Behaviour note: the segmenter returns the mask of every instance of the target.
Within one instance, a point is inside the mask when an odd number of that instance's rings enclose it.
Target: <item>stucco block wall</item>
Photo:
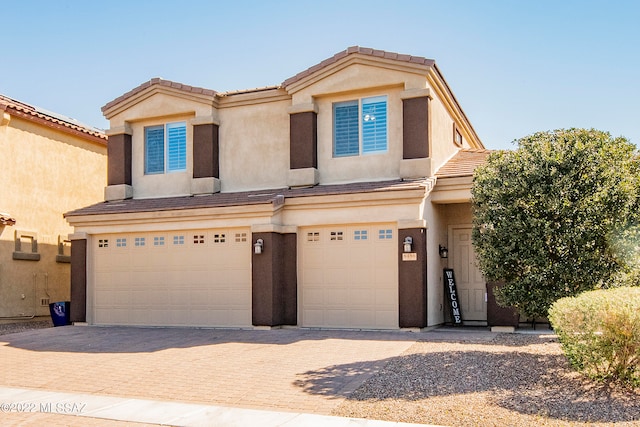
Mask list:
[[[2,152],[0,159],[0,180],[3,184],[0,193],[0,210],[10,213],[17,223],[13,226],[0,227],[0,316],[39,315],[48,315],[48,306],[40,306],[40,298],[49,298],[51,302],[70,299],[70,264],[56,262],[59,235],[64,239],[74,230],[63,218],[64,213],[102,200],[106,178],[107,158],[105,145],[86,141],[79,137],[44,127],[16,117],[11,117],[9,123],[0,127],[0,145]],[[36,235],[40,260],[36,261],[13,259],[16,231]],[[65,254],[70,255],[67,247]]]

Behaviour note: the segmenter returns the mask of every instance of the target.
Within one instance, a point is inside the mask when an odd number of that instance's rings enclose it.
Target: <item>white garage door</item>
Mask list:
[[[397,230],[395,226],[390,224],[361,226],[341,226],[306,228],[299,233],[301,298],[300,303],[300,325],[308,327],[351,328],[398,329],[398,301]]]
[[[92,239],[94,276],[93,297],[93,320],[94,324],[174,326],[186,325],[195,326],[251,326],[251,253],[250,230],[237,230],[213,230],[99,235]]]

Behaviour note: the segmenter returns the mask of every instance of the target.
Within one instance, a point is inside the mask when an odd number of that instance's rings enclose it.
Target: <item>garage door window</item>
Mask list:
[[[379,239],[382,240],[389,240],[393,238],[393,231],[390,229],[380,229],[379,232]]]
[[[134,241],[134,246],[137,247],[144,247],[145,245],[145,238],[143,237],[136,237]]]
[[[362,241],[367,240],[368,236],[368,231],[366,230],[355,230],[354,233],[354,240],[358,241]]]
[[[117,238],[116,241],[116,247],[126,247],[127,245],[127,239],[125,238]]]
[[[178,236],[173,236],[173,244],[176,245],[184,245],[184,236],[182,235],[176,235]]]
[[[154,239],[154,246],[164,246],[165,243],[164,236],[155,236]]]

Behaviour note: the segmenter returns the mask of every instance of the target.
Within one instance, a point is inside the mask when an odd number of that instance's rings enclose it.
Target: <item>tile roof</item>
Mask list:
[[[336,54],[329,58],[305,70],[286,80],[282,84],[282,86],[287,86],[300,80],[307,76],[352,54],[358,54],[381,58],[407,62],[430,66],[435,64],[434,60],[422,57],[379,50],[357,46],[351,46],[345,50]]]
[[[16,220],[6,213],[1,213],[0,211],[0,225],[6,225],[13,226],[16,222]]]
[[[133,89],[104,105],[101,109],[103,113],[113,106],[137,94],[154,85],[169,87],[191,93],[204,95],[213,97],[218,93],[213,90],[184,84],[156,77],[146,82],[145,82]]]
[[[32,119],[37,120],[47,126],[88,136],[98,142],[106,144],[107,138],[102,130],[83,124],[76,120],[69,117],[18,101],[0,94],[0,111],[6,111],[10,114],[27,119]]]
[[[307,76],[352,54],[357,54],[418,64],[429,66],[436,64],[434,60],[428,59],[421,57],[356,46],[352,46],[340,52],[325,60],[289,78],[279,85],[269,86],[251,89],[233,90],[222,92],[204,88],[191,86],[176,82],[159,78],[153,78],[104,105],[101,109],[103,113],[107,110],[116,105],[154,85],[159,85],[173,88],[192,93],[207,95],[213,97],[222,97],[279,89],[296,82]]]
[[[480,149],[463,149],[459,151],[436,172],[436,177],[441,178],[447,178],[468,176],[472,176],[476,167],[477,167],[485,163],[487,158],[494,150]]]
[[[428,179],[404,180],[398,179],[396,180],[327,185],[320,185],[304,188],[284,188],[242,192],[224,193],[216,193],[208,195],[159,198],[147,199],[130,199],[100,203],[66,213],[65,217],[75,216],[163,211],[252,205],[272,203],[276,205],[283,203],[284,199],[291,198],[348,194],[397,191],[421,189],[428,193],[434,183]]]

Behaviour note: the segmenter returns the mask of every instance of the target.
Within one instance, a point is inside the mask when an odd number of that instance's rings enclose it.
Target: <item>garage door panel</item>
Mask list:
[[[360,327],[365,328],[369,327],[376,326],[375,317],[375,313],[371,310],[350,310],[350,316],[349,323],[356,327]]]
[[[303,296],[303,305],[306,307],[322,307],[324,304],[324,296],[325,292],[324,288],[306,287]]]
[[[187,232],[141,233],[96,236],[93,257],[95,267],[93,301],[94,323],[101,324],[172,325],[221,326],[251,326],[251,248],[250,231],[246,229],[238,232],[226,230],[199,230]],[[99,240],[108,241],[108,247],[99,246]],[[116,240],[121,246],[115,246]]]
[[[374,269],[370,268],[356,268],[348,270],[348,283],[356,285],[370,285],[375,283],[375,276]]]
[[[312,326],[323,326],[334,327],[339,328],[349,324],[349,315],[347,309],[329,309],[324,312],[323,323]]]
[[[349,282],[349,277],[348,270],[344,268],[326,268],[323,282],[325,286],[346,286]]]
[[[322,284],[324,281],[324,270],[320,268],[308,268],[303,271],[302,276],[302,281],[309,286],[312,286],[318,284]]]
[[[375,322],[376,326],[383,327],[392,323],[397,322],[398,317],[398,313],[396,309],[387,311],[381,310],[377,310],[375,314]]]
[[[343,288],[325,288],[325,296],[324,305],[331,307],[338,307],[347,306],[348,302],[348,293],[347,289]]]
[[[349,267],[349,252],[343,245],[329,244],[330,250],[326,251],[323,262],[324,267],[325,266],[329,265],[335,268],[345,268]]]
[[[376,299],[374,293],[369,290],[371,289],[360,289],[357,288],[353,289],[349,289],[348,293],[347,300],[350,305],[354,307],[360,307],[365,308],[369,311],[374,311],[376,304]]]
[[[397,231],[393,225],[375,225],[366,225],[315,227],[304,230],[299,234],[300,262],[300,322],[302,326],[348,328],[385,328],[394,329],[398,327],[398,308]]]

